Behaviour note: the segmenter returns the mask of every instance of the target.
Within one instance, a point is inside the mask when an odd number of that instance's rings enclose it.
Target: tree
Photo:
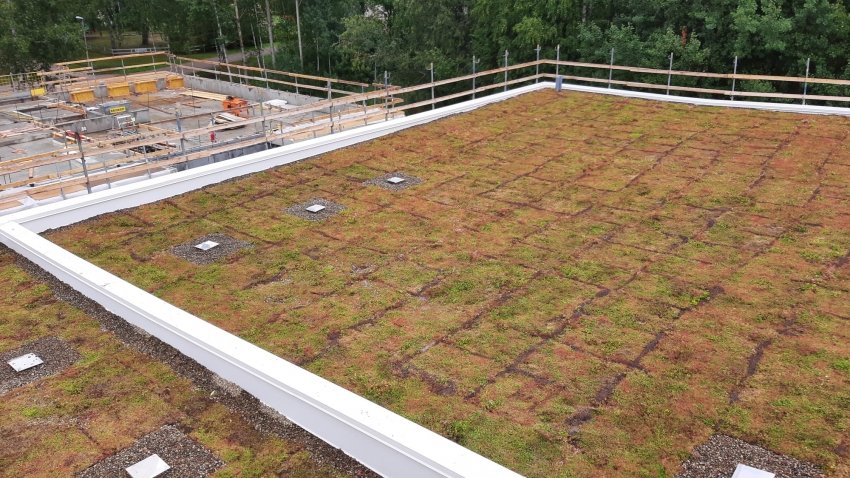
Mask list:
[[[65,60],[72,55],[81,55],[84,51],[84,47],[82,26],[75,18],[75,12],[83,12],[87,10],[75,1],[45,0],[17,0],[13,2],[0,2],[0,69],[12,72],[25,72],[49,69],[51,64]]]

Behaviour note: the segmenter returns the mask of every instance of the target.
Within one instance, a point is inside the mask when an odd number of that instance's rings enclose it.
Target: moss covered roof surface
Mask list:
[[[528,476],[670,476],[694,448],[715,433],[728,434],[819,465],[829,473],[850,473],[846,459],[850,413],[850,181],[850,119],[681,105],[545,90],[301,162],[89,222],[47,236],[71,251],[194,314]],[[167,252],[170,247],[218,232],[255,245],[209,265],[197,266]],[[286,207],[320,197],[347,207],[325,221],[311,222],[285,213]],[[361,183],[395,171],[425,180],[397,192]]]

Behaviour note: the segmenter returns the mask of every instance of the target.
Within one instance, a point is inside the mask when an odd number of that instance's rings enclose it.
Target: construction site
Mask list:
[[[364,93],[388,87],[202,60],[187,59],[161,52],[150,54],[136,54],[56,64],[52,71],[8,76],[0,84],[0,215],[26,208],[208,164],[298,141],[390,119],[404,113],[392,107],[402,101],[379,92],[364,100]],[[114,64],[119,60],[122,66],[98,68],[98,64]],[[138,64],[138,58],[150,58],[150,63]]]

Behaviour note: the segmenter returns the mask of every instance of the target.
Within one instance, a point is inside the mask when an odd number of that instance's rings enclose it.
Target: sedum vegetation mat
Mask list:
[[[695,447],[719,432],[819,465],[829,475],[847,474],[850,415],[850,120],[842,117],[809,116],[659,103],[545,90],[317,158],[120,213],[47,235],[52,241],[172,303],[528,476],[672,476]],[[174,245],[217,231],[255,245],[208,266],[196,266],[165,252]],[[285,208],[319,196],[347,207],[336,216],[316,224],[284,213]],[[361,185],[364,180],[399,170],[426,181],[401,192]]]
[[[58,336],[70,345],[82,356],[80,360],[55,374],[7,392],[0,397],[0,477],[64,477],[73,476],[130,446],[138,439],[168,424],[174,424],[195,442],[209,450],[227,464],[214,477],[257,476],[327,477],[340,476],[317,464],[303,447],[255,430],[253,425],[209,397],[209,393],[196,389],[189,380],[179,377],[167,366],[122,344],[112,333],[103,331],[100,323],[67,303],[57,299],[49,287],[15,265],[8,249],[0,248],[0,345],[0,352],[13,350],[34,340]]]

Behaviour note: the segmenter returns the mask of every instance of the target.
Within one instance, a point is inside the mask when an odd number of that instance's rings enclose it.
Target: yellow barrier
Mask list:
[[[32,97],[34,98],[38,96],[44,95],[46,92],[45,88],[35,88],[37,89],[32,89],[30,92]]]
[[[94,91],[90,89],[86,89],[88,90],[83,90],[71,91],[70,94],[71,101],[76,103],[80,103],[88,101],[93,101],[95,97],[94,96]]]
[[[144,93],[153,92],[157,91],[156,81],[144,81],[142,82],[135,82],[135,93],[139,94],[140,93]]]
[[[116,84],[107,86],[108,92],[108,96],[111,97],[130,96],[129,84],[125,83],[121,84]]]
[[[167,88],[171,89],[172,88],[179,88],[184,87],[184,81],[183,77],[177,76],[167,77]]]

